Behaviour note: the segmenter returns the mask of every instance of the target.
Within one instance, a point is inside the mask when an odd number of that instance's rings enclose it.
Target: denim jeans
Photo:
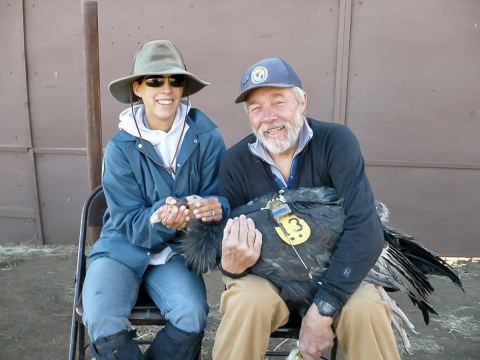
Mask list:
[[[128,317],[136,301],[138,290],[142,281],[147,292],[158,307],[165,318],[176,327],[187,332],[202,332],[206,326],[208,311],[208,304],[206,298],[206,289],[203,277],[188,269],[182,256],[176,254],[164,265],[149,265],[142,279],[136,278],[131,270],[123,264],[111,258],[99,258],[93,261],[88,268],[82,294],[84,311],[83,320],[87,328],[92,341],[117,333],[131,326]]]

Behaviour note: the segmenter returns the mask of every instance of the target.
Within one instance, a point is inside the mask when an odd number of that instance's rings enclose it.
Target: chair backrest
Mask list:
[[[92,228],[90,232],[92,244],[96,242],[100,236],[101,228],[103,225],[103,218],[107,208],[107,204],[102,185],[100,185],[91,192],[84,203],[82,212],[80,230],[80,239],[79,246],[82,250],[86,244],[87,232],[87,228]]]
[[[77,261],[76,284],[76,292],[75,307],[81,292],[86,270],[86,255],[85,251],[87,236],[87,228],[100,227],[97,229],[91,229],[99,231],[92,231],[93,243],[98,239],[100,232],[101,226],[103,226],[103,217],[107,208],[107,204],[102,185],[100,185],[91,192],[85,201],[82,211],[80,227],[78,257]]]
[[[86,227],[103,226],[103,217],[105,212],[107,208],[107,204],[104,192],[101,185],[93,190],[89,197],[87,199],[85,203],[86,211],[87,214],[86,219]]]

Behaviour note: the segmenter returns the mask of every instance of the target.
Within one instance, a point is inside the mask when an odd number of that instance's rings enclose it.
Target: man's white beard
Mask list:
[[[259,141],[266,149],[269,153],[275,155],[280,154],[288,150],[297,144],[303,125],[303,115],[298,112],[297,118],[294,124],[281,120],[279,120],[272,124],[264,124],[256,131],[252,126],[252,131]],[[286,138],[268,138],[264,135],[267,130],[280,127],[284,126],[287,132]]]

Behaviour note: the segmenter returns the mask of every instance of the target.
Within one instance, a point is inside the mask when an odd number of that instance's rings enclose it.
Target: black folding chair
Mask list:
[[[72,320],[69,360],[75,360],[78,348],[78,359],[83,360],[85,355],[85,327],[82,320],[83,310],[81,293],[86,273],[86,257],[85,250],[87,239],[87,228],[100,227],[103,225],[103,216],[107,208],[107,205],[102,186],[99,186],[89,195],[84,204],[81,217],[79,244],[76,275],[75,280],[75,293]],[[136,304],[132,310],[129,320],[134,325],[156,325],[161,326],[165,325],[166,321],[156,306],[141,286]],[[151,344],[150,340],[138,340],[138,344]],[[93,238],[93,243],[97,240]]]
[[[69,360],[75,360],[78,351],[78,360],[84,360],[85,354],[85,327],[82,320],[83,310],[81,293],[86,273],[86,258],[85,249],[87,242],[88,228],[99,227],[103,226],[103,217],[107,207],[106,199],[103,191],[103,187],[100,186],[93,190],[86,200],[82,210],[79,240],[79,245],[75,283],[75,291],[71,330],[71,334],[69,354]],[[167,322],[161,314],[159,310],[141,286],[136,304],[132,310],[129,320],[134,325],[154,325],[163,326]],[[271,334],[271,338],[285,338],[298,339],[301,321],[300,317],[292,312],[289,322]],[[282,351],[267,351],[266,356],[288,356],[288,352]],[[334,347],[331,353],[331,360],[336,360],[337,341],[335,340]],[[138,340],[138,344],[150,344],[151,340]],[[97,240],[93,238],[93,243]]]
[[[298,312],[294,311],[290,313],[290,317],[289,320],[286,324],[279,328],[270,335],[270,338],[293,339],[299,339],[299,334],[302,320]],[[335,337],[333,346],[330,353],[330,358],[323,357],[322,355],[321,359],[329,360],[336,360],[338,345],[337,337],[336,339]],[[271,356],[275,357],[279,356],[286,357],[289,355],[289,351],[279,351],[269,350],[266,352],[266,356]]]

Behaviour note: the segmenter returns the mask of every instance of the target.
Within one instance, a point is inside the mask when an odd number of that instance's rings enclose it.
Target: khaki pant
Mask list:
[[[213,352],[213,360],[262,360],[269,344],[270,334],[288,321],[289,311],[286,305],[280,297],[278,288],[266,279],[252,275],[248,275],[239,279],[233,279],[223,276],[223,280],[227,288],[222,295],[220,308],[222,320],[217,332]],[[333,324],[339,343],[346,360],[395,360],[400,359],[391,324],[390,312],[387,304],[381,300],[377,290],[374,286],[363,281],[359,288],[350,298]]]

